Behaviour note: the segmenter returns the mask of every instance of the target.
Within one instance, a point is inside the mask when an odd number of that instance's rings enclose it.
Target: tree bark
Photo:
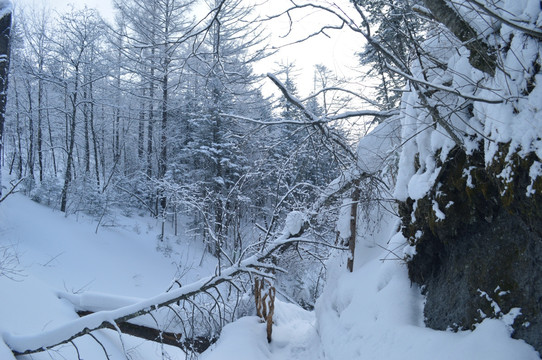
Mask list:
[[[28,157],[27,164],[30,175],[32,182],[34,181],[34,127],[33,114],[34,108],[33,110],[32,87],[30,81],[26,78],[27,94],[29,107],[28,110],[28,116],[29,138]]]
[[[39,175],[39,180],[41,184],[43,181],[43,174],[44,172],[42,144],[43,140],[43,134],[42,130],[43,124],[43,82],[41,78],[41,75],[43,71],[43,59],[40,59],[39,68],[40,77],[38,80],[38,114],[37,137],[37,151],[38,155]]]

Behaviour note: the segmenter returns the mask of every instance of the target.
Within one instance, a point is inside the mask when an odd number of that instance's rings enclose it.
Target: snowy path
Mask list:
[[[222,360],[226,359],[247,360],[284,360],[288,359],[297,360],[319,360],[323,359],[321,351],[320,341],[317,331],[315,313],[306,311],[295,305],[282,302],[277,300],[275,306],[275,312],[272,338],[272,342],[268,344],[266,338],[266,325],[254,316],[243,318],[232,324],[227,325],[224,329],[220,339],[201,359],[205,360]]]
[[[271,353],[270,359],[276,360],[287,359],[312,359],[317,360],[322,358],[320,350],[319,337],[317,331],[317,325],[315,313],[306,311],[294,305],[280,302],[277,305],[275,312],[275,325],[273,331],[273,340],[270,347]]]

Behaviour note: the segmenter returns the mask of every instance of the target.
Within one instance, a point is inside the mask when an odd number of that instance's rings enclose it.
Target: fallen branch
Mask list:
[[[297,242],[303,242],[303,239],[293,238],[287,233],[280,236],[263,251],[221,271],[221,276],[209,276],[198,281],[156,296],[113,310],[101,311],[93,313],[59,327],[28,336],[22,335],[15,335],[8,333],[3,333],[3,339],[15,355],[26,355],[46,351],[62,344],[70,343],[75,339],[90,334],[94,331],[113,327],[117,328],[120,324],[170,305],[179,301],[188,300],[195,295],[206,292],[224,282],[229,282],[236,276],[243,273],[256,273],[261,276],[273,276],[260,270],[263,269],[275,269],[275,267],[265,262],[269,258],[278,250]]]
[[[208,337],[198,336],[194,338],[189,338],[185,337],[182,341],[182,334],[178,333],[162,331],[151,327],[135,324],[128,322],[124,322],[120,323],[117,323],[116,326],[106,323],[105,328],[117,331],[118,328],[124,334],[133,336],[147,340],[164,344],[177,347],[185,351],[194,351],[200,354],[216,341],[215,337]],[[77,311],[77,313],[80,317],[84,317],[95,313],[94,312],[88,311]]]

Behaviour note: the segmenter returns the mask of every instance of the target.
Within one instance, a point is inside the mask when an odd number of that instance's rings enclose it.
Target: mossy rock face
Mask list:
[[[542,179],[538,178],[533,182],[529,174],[531,166],[541,160],[534,154],[522,157],[515,153],[508,156],[509,144],[502,144],[500,154],[488,168],[484,163],[484,155],[481,149],[470,156],[458,148],[453,150],[444,164],[432,190],[429,194],[415,202],[411,199],[400,205],[403,235],[416,247],[416,254],[407,260],[410,279],[423,287],[427,297],[425,308],[426,325],[436,329],[471,329],[486,317],[498,317],[509,312],[513,308],[521,308],[521,314],[514,323],[514,337],[521,338],[531,344],[542,354],[542,251]],[[444,213],[445,219],[438,218],[433,209],[435,205]]]

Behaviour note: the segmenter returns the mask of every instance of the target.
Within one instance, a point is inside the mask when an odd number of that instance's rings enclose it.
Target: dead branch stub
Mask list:
[[[274,307],[276,292],[276,290],[267,280],[255,278],[254,283],[254,295],[255,299],[256,311],[257,316],[261,318],[266,324],[267,339],[270,344],[272,337],[272,328],[274,311]],[[269,287],[266,293],[263,292],[266,282],[268,283]]]

